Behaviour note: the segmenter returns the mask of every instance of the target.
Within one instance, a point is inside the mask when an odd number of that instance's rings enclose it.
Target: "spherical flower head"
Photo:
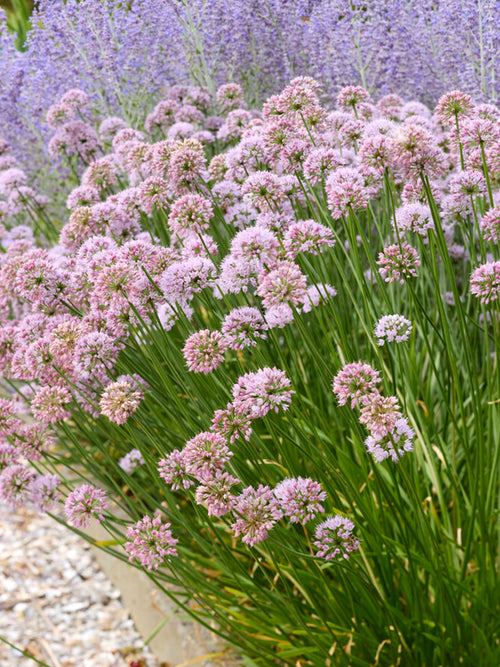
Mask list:
[[[118,354],[122,347],[115,339],[103,331],[94,331],[83,335],[76,343],[73,362],[75,371],[84,382],[93,379],[105,380],[116,362]]]
[[[239,84],[233,83],[229,83],[221,86],[217,89],[216,96],[217,102],[225,113],[226,112],[242,107],[244,103],[244,97],[243,90]]]
[[[252,546],[268,538],[268,533],[282,516],[282,512],[275,498],[272,490],[267,486],[260,485],[256,490],[251,485],[245,489],[238,498],[233,511],[237,519],[231,526],[236,536],[243,535],[242,541],[250,546]]]
[[[306,293],[307,279],[298,266],[292,262],[288,261],[283,261],[278,264],[276,268],[270,271],[264,271],[259,276],[257,293],[263,300],[263,307],[268,308],[285,303],[289,305],[297,306],[303,303]]]
[[[119,425],[123,424],[135,413],[144,397],[144,393],[140,388],[139,384],[131,379],[123,379],[111,383],[106,386],[103,392],[99,403],[101,414],[108,417],[111,421]]]
[[[427,236],[427,230],[434,227],[432,215],[429,207],[417,202],[403,204],[396,212],[396,222],[398,230],[405,232],[406,231],[414,232],[424,237]]]
[[[183,355],[189,370],[195,372],[201,372],[207,374],[217,369],[219,365],[223,360],[223,354],[226,349],[226,343],[222,334],[219,331],[211,332],[207,329],[192,334],[186,341],[183,350]]]
[[[397,421],[402,418],[397,398],[393,396],[389,397],[385,397],[377,392],[371,394],[364,399],[359,422],[365,425],[374,437],[385,437],[393,430]]]
[[[316,526],[314,546],[317,548],[317,556],[328,561],[340,556],[347,560],[352,552],[356,551],[360,545],[360,541],[354,537],[353,532],[355,528],[354,523],[346,517],[337,514],[337,515],[329,517],[323,522]]]
[[[168,225],[172,231],[180,236],[186,236],[193,233],[198,234],[209,228],[210,221],[213,215],[213,207],[210,201],[206,198],[198,194],[186,194],[173,202],[168,220]]]
[[[252,419],[251,415],[239,413],[232,404],[228,403],[225,410],[218,410],[214,412],[211,429],[227,440],[232,444],[241,437],[247,441],[249,441],[252,431],[251,423]]]
[[[46,386],[38,390],[31,404],[33,416],[41,421],[45,424],[55,423],[70,416],[70,413],[63,407],[72,401],[72,397],[67,388],[60,386]]]
[[[195,483],[188,477],[188,475],[184,453],[175,448],[168,456],[159,461],[158,467],[159,475],[166,483],[170,485],[173,491],[183,489],[187,489]]]
[[[416,175],[439,176],[443,173],[446,163],[445,157],[432,133],[421,125],[415,122],[399,125],[390,135],[390,147],[393,161],[402,169],[405,175]]]
[[[56,438],[54,432],[50,430],[43,424],[37,422],[30,424],[22,424],[16,433],[15,445],[19,452],[30,461],[35,461],[40,460],[45,452],[50,451],[51,447],[56,443]]]
[[[265,416],[271,410],[278,412],[279,408],[287,410],[291,402],[292,396],[295,392],[291,388],[291,382],[286,376],[284,371],[274,368],[265,367],[255,372],[249,372],[239,378],[232,390],[234,399],[233,404],[237,412],[257,418]]]
[[[376,462],[379,463],[389,457],[396,463],[406,452],[413,450],[413,439],[415,434],[413,430],[409,427],[407,419],[397,419],[393,429],[385,436],[369,435],[365,441],[365,446]]]
[[[327,227],[312,220],[300,220],[288,228],[284,236],[283,243],[288,258],[292,260],[300,253],[309,253],[316,255],[323,250],[323,246],[333,247],[335,243],[332,231]]]
[[[457,119],[469,116],[473,110],[474,104],[471,96],[458,90],[453,90],[443,95],[439,100],[436,109],[437,116],[442,123],[447,126],[455,123]]]
[[[47,112],[46,117],[46,121],[50,128],[55,129],[64,124],[70,121],[74,114],[74,110],[69,106],[61,103],[57,103],[50,106]]]
[[[247,347],[256,346],[258,339],[265,339],[267,326],[266,322],[258,309],[251,307],[240,307],[242,308],[233,309],[225,318],[222,325],[221,330],[225,343],[229,349],[238,350],[242,350]]]
[[[111,142],[116,134],[121,130],[126,129],[127,126],[125,121],[120,118],[111,116],[106,118],[100,123],[99,128],[99,133],[102,139],[105,141]]]
[[[338,167],[346,163],[338,151],[328,146],[321,146],[310,151],[303,164],[303,173],[305,178],[313,185],[315,185],[326,177]]]
[[[65,92],[61,98],[61,104],[65,105],[74,110],[79,110],[88,104],[88,96],[83,90],[79,89],[71,89]]]
[[[21,422],[15,417],[14,405],[11,400],[5,399],[0,399],[0,434],[5,435],[10,435],[14,433]]]
[[[110,156],[105,156],[91,162],[85,171],[82,176],[82,186],[98,192],[102,192],[117,182],[117,165],[115,160]],[[97,198],[93,203],[98,203],[99,197]]]
[[[487,304],[500,298],[500,260],[493,262],[487,262],[477,268],[472,272],[470,280],[471,290],[471,294],[480,299],[481,303]]]
[[[68,209],[73,211],[79,207],[84,206],[88,207],[98,202],[100,198],[98,190],[91,186],[86,185],[76,186],[69,194],[66,203]]]
[[[372,169],[378,174],[383,175],[390,162],[390,144],[386,135],[379,133],[365,135],[358,154],[360,162],[363,168]]]
[[[294,313],[291,307],[286,303],[281,303],[265,309],[265,317],[266,323],[269,329],[278,328],[283,328],[288,324],[292,322],[294,318]]]
[[[100,523],[104,522],[103,512],[107,510],[107,501],[105,492],[87,483],[85,483],[73,490],[68,496],[65,503],[65,513],[70,523],[77,528],[85,528],[89,526],[93,517]]]
[[[207,287],[213,286],[215,282],[217,271],[213,262],[200,256],[181,261],[176,261],[170,264],[161,276],[159,285],[169,303],[173,304],[177,302],[181,305],[185,305],[187,300],[191,299],[194,294],[200,292]]]
[[[6,467],[17,463],[20,455],[20,452],[17,447],[6,442],[0,442],[0,474]]]
[[[142,208],[147,215],[151,215],[153,210],[164,209],[168,207],[171,192],[168,181],[159,176],[154,175],[148,178],[138,185],[137,196]]]
[[[220,517],[230,512],[234,507],[236,503],[236,498],[231,492],[232,487],[240,483],[240,480],[224,471],[216,470],[213,476],[203,480],[203,484],[197,487],[195,494],[195,500],[197,504],[203,505],[207,508],[209,516],[215,516]]]
[[[145,462],[143,456],[139,450],[134,448],[118,461],[119,466],[128,474],[130,475],[134,469],[144,464]]]
[[[417,267],[420,266],[420,260],[417,251],[407,243],[404,242],[400,244],[394,244],[386,247],[379,255],[377,263],[379,267],[379,271],[386,283],[387,282],[399,281],[402,285],[407,279],[417,276]]]
[[[129,553],[129,559],[132,563],[134,560],[139,562],[141,566],[149,570],[156,569],[170,556],[177,556],[177,551],[176,546],[178,539],[174,538],[170,529],[170,523],[164,523],[160,515],[156,515],[155,517],[145,516],[132,527],[128,529],[126,535],[127,541],[124,546],[125,550]]]
[[[206,478],[213,476],[218,469],[222,469],[225,463],[230,459],[233,454],[227,446],[225,438],[218,433],[206,432],[202,432],[187,442],[182,452],[184,459],[187,474],[191,475],[201,482]]]
[[[494,243],[499,243],[500,237],[500,207],[495,207],[486,212],[481,221],[481,226],[483,238],[487,241],[490,241]]]
[[[363,87],[350,85],[343,88],[338,92],[336,100],[337,106],[345,110],[355,109],[362,102],[368,101],[370,98],[369,93]]]
[[[345,405],[350,398],[351,400],[351,409],[355,408],[357,404],[378,391],[376,387],[382,380],[379,371],[375,370],[368,364],[360,362],[348,363],[338,372],[333,381],[333,391],[337,397],[339,405]]]
[[[39,512],[44,513],[52,510],[57,506],[60,496],[58,489],[61,483],[60,478],[54,474],[36,475],[30,488],[30,500],[33,504],[35,509]]]
[[[284,188],[279,176],[271,172],[259,171],[249,176],[245,181],[242,187],[242,193],[247,201],[259,209],[265,211],[273,208],[275,204],[279,204],[285,197]]]
[[[305,313],[309,312],[315,307],[329,303],[332,298],[338,293],[333,286],[327,284],[325,285],[320,284],[316,285],[311,285],[307,290],[306,296],[301,310]]]
[[[15,463],[4,468],[0,475],[0,500],[14,508],[20,505],[26,504],[30,498],[30,491],[35,475],[29,468],[21,464]]]
[[[284,515],[289,518],[292,523],[305,523],[311,519],[315,518],[317,513],[323,513],[324,509],[321,504],[326,498],[326,492],[323,491],[320,483],[309,478],[298,477],[285,479],[276,486],[274,490],[274,494]]]
[[[395,314],[381,317],[376,326],[374,332],[378,345],[383,346],[386,341],[400,343],[408,340],[412,330],[412,323],[401,315]]]
[[[333,219],[340,219],[343,215],[347,215],[349,210],[366,209],[369,201],[369,193],[365,186],[363,177],[361,173],[358,169],[349,167],[342,167],[331,173],[326,182],[325,189],[327,197],[327,203]]]

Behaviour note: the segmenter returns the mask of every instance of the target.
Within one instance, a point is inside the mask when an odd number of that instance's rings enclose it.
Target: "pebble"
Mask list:
[[[86,542],[48,516],[33,514],[23,509],[14,511],[0,504],[0,635],[12,644],[52,667],[128,667],[135,662],[148,667],[160,667],[159,663],[144,644],[120,598],[120,593],[100,570]],[[32,667],[37,664],[0,640],[0,667]]]

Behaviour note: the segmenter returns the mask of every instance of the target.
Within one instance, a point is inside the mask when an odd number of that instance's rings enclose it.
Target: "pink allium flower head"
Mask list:
[[[373,436],[378,437],[384,437],[393,430],[397,421],[402,418],[397,398],[393,396],[389,397],[383,397],[380,393],[376,392],[371,394],[364,399],[359,420],[361,424],[365,424]]]
[[[402,98],[395,94],[391,93],[382,97],[377,104],[377,108],[382,115],[386,118],[394,120],[398,120],[400,111],[403,104]]]
[[[227,117],[217,133],[217,138],[223,141],[234,141],[241,137],[244,129],[249,123],[251,119],[251,114],[245,109],[240,108],[230,111]]]
[[[69,494],[65,502],[65,513],[70,523],[77,528],[87,528],[90,524],[92,518],[94,518],[99,522],[104,522],[103,512],[107,510],[107,501],[105,492],[87,483],[84,483]]]
[[[184,458],[186,473],[194,477],[199,481],[203,482],[205,478],[210,478],[215,474],[216,470],[223,469],[224,465],[231,457],[234,454],[228,449],[225,438],[215,432],[202,432],[187,442],[182,452]]]
[[[124,378],[109,384],[105,387],[99,402],[101,413],[109,418],[113,422],[120,425],[125,423],[136,411],[144,397],[144,393],[140,387],[141,385],[133,378]]]
[[[315,518],[317,513],[324,513],[324,508],[320,503],[326,499],[326,494],[322,489],[321,484],[309,478],[297,477],[299,478],[288,478],[279,483],[274,490],[274,494],[284,515],[289,518],[292,523],[305,523],[311,519]]]
[[[493,262],[487,262],[477,268],[472,272],[470,280],[471,288],[471,294],[480,299],[481,303],[487,304],[500,298],[500,260]]]
[[[207,287],[214,286],[217,274],[215,266],[213,262],[203,257],[192,257],[186,260],[174,262],[165,270],[160,279],[159,285],[167,300],[172,304],[176,302],[182,305],[196,293],[200,292]]]
[[[44,425],[40,423],[35,423],[31,424],[23,424],[17,431],[15,441],[16,446],[23,456],[30,461],[35,461],[40,460],[45,452],[50,451],[51,447],[56,443],[56,438],[54,432],[50,430]]]
[[[112,141],[113,137],[121,130],[126,129],[127,126],[125,121],[123,119],[116,117],[108,117],[103,120],[100,124],[99,129],[99,133],[102,139],[107,142]]]
[[[378,174],[383,174],[390,163],[390,143],[388,137],[383,134],[378,133],[376,134],[370,134],[364,137],[363,141],[359,149],[359,159],[362,166],[375,170]]]
[[[343,124],[338,133],[338,141],[342,148],[351,148],[357,144],[363,135],[365,123],[359,120],[351,119]]]
[[[342,167],[331,173],[326,182],[325,188],[327,199],[328,207],[334,219],[338,219],[348,214],[349,209],[364,209],[368,206],[369,196],[362,175],[357,169],[348,167]]]
[[[439,100],[436,108],[436,112],[439,119],[446,126],[455,124],[456,120],[470,115],[473,109],[474,105],[473,101],[470,95],[457,90],[453,90],[443,95]]]
[[[69,391],[65,387],[57,386],[46,386],[38,390],[31,404],[33,416],[41,421],[45,424],[55,423],[70,416],[70,413],[66,410],[64,406],[72,401],[72,397]]]
[[[246,275],[258,274],[265,266],[273,266],[277,257],[279,244],[273,233],[263,227],[253,226],[238,232],[231,242],[231,256],[236,259],[241,260],[247,265]]]
[[[63,125],[71,120],[74,114],[74,110],[67,105],[61,103],[57,103],[50,106],[47,112],[46,117],[46,121],[50,128],[56,130],[58,127]]]
[[[336,102],[338,107],[340,107],[345,110],[355,110],[358,105],[362,102],[368,101],[370,98],[369,94],[362,86],[354,86],[350,85],[343,88],[338,92]]]
[[[50,141],[48,147],[48,152],[52,157],[63,156],[79,156],[83,161],[88,162],[93,159],[101,147],[95,130],[89,125],[80,120],[73,120],[63,125],[58,127],[55,134]]]
[[[429,207],[423,204],[416,202],[403,204],[396,212],[396,222],[399,231],[409,231],[417,233],[422,236],[427,236],[427,230],[434,227],[432,215]]]
[[[303,303],[306,293],[307,278],[300,270],[298,266],[292,262],[286,261],[282,261],[277,264],[276,268],[270,271],[263,271],[259,276],[257,294],[263,299],[262,304],[267,308],[285,303],[289,305],[297,306]]]
[[[127,530],[126,536],[128,541],[123,545],[128,554],[131,562],[135,560],[139,562],[141,566],[149,570],[156,569],[170,556],[177,556],[177,552],[176,545],[178,540],[174,538],[170,529],[170,523],[163,523],[161,516],[157,515],[152,519],[150,516],[145,516],[134,525]]]
[[[138,449],[134,448],[118,461],[119,466],[129,475],[133,472],[134,469],[144,464],[145,462],[143,457],[141,453]]]
[[[79,89],[71,89],[65,92],[61,98],[61,104],[65,105],[74,110],[78,110],[87,105],[88,103],[88,96],[83,90]]]
[[[486,181],[484,175],[479,171],[475,169],[467,169],[453,176],[450,181],[450,194],[458,201],[464,201],[468,204],[470,204],[470,198],[473,197],[484,194],[486,191]]]
[[[213,207],[211,203],[207,198],[195,193],[182,196],[173,202],[168,220],[168,225],[172,231],[182,237],[192,234],[199,234],[204,230],[208,229],[210,221],[213,215]]]
[[[269,329],[278,328],[283,328],[288,324],[292,322],[294,318],[294,314],[292,308],[286,303],[280,303],[265,310],[265,319]]]
[[[0,473],[7,467],[17,463],[20,455],[20,452],[18,448],[6,442],[0,442]]]
[[[348,363],[338,372],[333,381],[333,391],[336,395],[340,406],[345,404],[351,399],[351,408],[353,408],[360,402],[362,403],[377,391],[376,385],[382,381],[380,373],[367,364],[360,362]]]
[[[369,435],[365,441],[365,446],[376,462],[379,463],[390,456],[395,463],[407,452],[413,450],[413,440],[415,433],[409,426],[407,419],[397,419],[393,429],[385,436]]]
[[[30,491],[35,475],[33,471],[21,464],[15,463],[4,468],[0,475],[0,500],[12,507],[26,504],[30,497]]]
[[[195,483],[188,477],[188,475],[184,451],[180,451],[176,448],[165,458],[159,461],[158,467],[159,475],[166,483],[170,485],[173,491],[181,489],[187,489]]]
[[[240,85],[235,83],[229,83],[218,87],[216,94],[216,100],[224,112],[227,112],[237,108],[241,108],[244,103],[243,98],[243,91]]]
[[[352,521],[341,515],[336,515],[327,518],[326,520],[316,526],[314,546],[317,548],[317,556],[326,560],[330,560],[340,556],[347,560],[352,552],[356,551],[360,545],[360,541],[355,538],[353,534],[355,526]]]
[[[243,535],[242,541],[250,546],[252,546],[268,538],[268,533],[282,516],[282,512],[275,498],[272,490],[267,486],[260,485],[256,490],[251,486],[244,489],[240,496],[237,497],[237,501],[233,511],[237,519],[231,526],[236,536]]]
[[[327,284],[325,285],[319,284],[317,285],[311,285],[307,290],[307,291],[302,308],[303,313],[307,313],[311,311],[313,307],[317,307],[320,305],[324,305],[328,303],[330,299],[336,296],[337,292],[333,286]]]
[[[283,186],[280,179],[275,173],[260,171],[249,176],[245,181],[242,187],[242,192],[246,200],[253,205],[262,210],[268,210],[283,200],[285,195]]]
[[[237,412],[247,414],[253,418],[264,417],[271,409],[278,413],[279,407],[286,411],[291,403],[292,396],[295,392],[291,388],[291,382],[286,376],[284,371],[274,368],[265,367],[255,372],[249,372],[239,378],[232,390],[234,399],[233,404]]]
[[[494,243],[499,243],[500,237],[500,207],[497,206],[488,211],[483,217],[481,221],[481,226],[483,237],[486,241],[490,241]]]
[[[293,174],[302,172],[304,162],[312,147],[311,143],[303,139],[291,139],[283,148],[280,154],[280,161],[282,170],[286,174]]]
[[[168,181],[158,176],[151,176],[141,183],[137,189],[137,196],[143,210],[150,216],[155,209],[162,209],[167,208],[169,204],[170,192]]]
[[[241,481],[223,470],[216,470],[213,476],[204,480],[202,485],[198,486],[195,493],[195,499],[197,504],[203,505],[207,508],[209,516],[215,516],[219,517],[225,515],[233,509],[236,503],[236,498],[231,492],[231,488]]]
[[[266,338],[265,331],[267,327],[263,317],[257,308],[249,307],[240,307],[231,311],[224,319],[221,329],[227,347],[234,350],[241,350],[247,347],[257,345],[257,339],[262,339]]]
[[[393,160],[403,171],[404,175],[417,175],[424,174],[430,177],[443,175],[446,160],[444,155],[431,132],[418,123],[413,122],[397,126],[390,136],[390,146]]]
[[[374,334],[377,339],[378,346],[384,345],[386,341],[400,343],[408,340],[412,330],[412,326],[411,322],[402,316],[397,314],[393,315],[387,315],[380,318],[375,328]]]
[[[183,245],[181,248],[181,259],[188,259],[194,256],[199,256],[207,258],[218,254],[218,246],[211,236],[201,233],[203,234],[188,234],[183,240]]]
[[[219,365],[223,360],[223,354],[226,348],[226,343],[224,338],[219,331],[211,332],[207,329],[192,334],[186,341],[183,350],[183,354],[187,365],[190,371],[197,372],[209,373],[217,369]]]
[[[345,162],[339,151],[327,146],[321,146],[311,150],[304,161],[303,168],[304,177],[309,180],[312,185],[314,185],[321,181],[338,167],[343,166]]]
[[[241,437],[248,441],[250,438],[252,431],[251,423],[252,419],[251,415],[239,413],[232,404],[228,403],[225,410],[218,410],[214,412],[211,429],[226,439],[232,444]]]
[[[145,135],[141,132],[128,127],[124,127],[124,128],[118,131],[115,135],[112,142],[112,146],[115,153],[120,154],[122,147],[126,144],[131,141],[137,141],[141,142],[145,141]]]
[[[379,255],[377,263],[379,267],[379,272],[386,282],[399,281],[402,285],[409,278],[417,276],[417,267],[420,266],[420,260],[417,251],[407,243],[403,242],[404,243],[387,246]]]
[[[74,362],[74,368],[80,379],[85,381],[93,379],[105,380],[116,362],[119,352],[123,346],[105,332],[93,331],[82,336],[78,341],[75,347]]]
[[[151,113],[147,117],[145,123],[145,128],[148,133],[152,133],[156,130],[160,130],[162,132],[166,132],[170,126],[174,123],[175,112],[180,108],[180,103],[172,99],[167,99],[159,102]]]
[[[286,250],[288,258],[292,260],[300,253],[308,252],[316,255],[322,251],[322,246],[334,247],[335,241],[332,231],[323,225],[312,220],[300,220],[288,228],[284,236],[283,244]]]
[[[193,124],[189,122],[185,121],[177,121],[167,130],[167,139],[173,141],[177,141],[190,138],[195,132],[195,128]]]
[[[68,209],[73,210],[83,206],[91,206],[99,201],[99,191],[93,187],[86,185],[82,185],[75,188],[69,193],[66,204]]]
[[[175,113],[175,118],[176,122],[185,122],[190,123],[194,125],[202,125],[204,118],[204,114],[197,108],[191,104],[184,104],[178,108]]]
[[[25,172],[18,168],[10,168],[0,172],[0,194],[7,197],[11,194],[11,192],[26,184],[27,180],[27,176]]]
[[[202,144],[196,140],[190,139],[185,140],[177,142],[173,145],[170,158],[170,165],[167,174],[169,182],[173,187],[175,186],[177,194],[184,194],[183,188],[189,187],[204,174],[206,159]]]
[[[110,156],[104,156],[90,163],[82,176],[82,185],[100,192],[105,190],[116,183],[117,179],[117,165],[115,160]]]
[[[60,496],[58,489],[61,483],[60,478],[54,474],[37,475],[33,481],[30,488],[30,500],[33,504],[36,510],[43,513],[53,510],[57,506]]]
[[[226,154],[222,153],[214,156],[210,162],[208,168],[208,172],[212,180],[217,181],[221,181],[225,178],[228,168],[226,164]]]

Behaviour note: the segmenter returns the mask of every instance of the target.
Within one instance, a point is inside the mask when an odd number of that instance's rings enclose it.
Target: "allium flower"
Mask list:
[[[187,442],[182,452],[186,468],[186,472],[194,477],[199,481],[201,481],[214,475],[217,470],[223,468],[225,463],[230,459],[233,454],[228,448],[224,437],[217,433],[206,432],[202,432]]]
[[[412,330],[412,323],[401,315],[394,314],[381,317],[375,328],[374,334],[377,339],[378,346],[383,346],[386,341],[400,343],[408,340]]]
[[[378,174],[383,175],[390,162],[390,142],[385,134],[376,133],[365,135],[358,154],[362,169],[373,169]]]
[[[495,207],[488,211],[483,217],[481,221],[481,226],[483,237],[486,241],[491,241],[495,243],[499,243],[500,237],[500,207]]]
[[[317,513],[324,513],[324,508],[320,503],[326,499],[326,492],[323,491],[320,483],[309,478],[297,477],[299,478],[288,478],[279,483],[274,490],[274,494],[284,515],[289,518],[292,523],[305,523],[311,519],[315,518]]]
[[[158,467],[159,475],[166,483],[170,485],[173,491],[183,489],[187,489],[195,483],[189,478],[186,466],[185,453],[175,449],[165,458],[159,461]]]
[[[395,463],[407,452],[413,450],[413,439],[415,434],[413,430],[409,427],[407,419],[399,419],[395,422],[393,430],[384,436],[369,435],[365,441],[365,446],[376,462],[379,463],[390,456]]]
[[[251,423],[252,419],[251,415],[238,413],[232,404],[228,403],[225,410],[218,410],[214,412],[211,429],[226,439],[232,444],[241,437],[248,441],[252,432]]]
[[[126,124],[124,120],[120,118],[116,117],[108,117],[101,122],[99,126],[99,133],[101,137],[104,141],[111,141],[117,133],[121,130],[126,129]]]
[[[163,523],[162,518],[157,514],[152,520],[150,516],[145,516],[134,525],[127,530],[126,538],[132,541],[127,541],[124,546],[125,550],[130,554],[129,559],[131,562],[137,560],[141,565],[149,570],[156,569],[170,556],[177,556],[176,546],[178,539],[174,538],[170,529],[170,523]]]
[[[354,168],[346,167],[342,167],[331,173],[326,182],[325,188],[327,199],[328,207],[334,220],[348,214],[349,210],[360,209],[364,209],[368,206],[369,196],[361,172]]]
[[[487,262],[474,270],[471,275],[470,281],[472,294],[481,300],[481,302],[487,304],[500,298],[500,260],[493,262]]]
[[[69,193],[66,204],[67,208],[73,211],[79,207],[85,206],[88,207],[98,202],[100,198],[98,190],[90,186],[82,185],[75,188]]]
[[[235,83],[229,83],[218,87],[216,94],[216,98],[217,102],[225,112],[241,107],[243,103],[243,91],[240,85]]]
[[[247,347],[257,345],[257,339],[266,339],[265,331],[267,327],[263,317],[257,308],[249,307],[240,307],[231,311],[225,318],[222,324],[221,331],[228,349],[241,350]]]
[[[11,507],[15,507],[19,505],[23,505],[29,500],[31,487],[35,476],[32,470],[21,464],[15,464],[6,466],[0,474],[0,499]]]
[[[122,346],[110,336],[104,332],[93,331],[82,336],[76,343],[74,357],[74,368],[82,380],[98,379],[102,381],[106,379],[108,374],[111,370],[116,362],[118,354]]]
[[[101,192],[105,190],[116,183],[117,179],[117,165],[114,159],[110,156],[105,156],[90,163],[82,176],[82,186],[96,191]]]
[[[292,322],[294,318],[294,313],[291,307],[286,303],[280,303],[265,310],[265,319],[269,329],[278,328],[283,328],[288,324]]]
[[[61,103],[57,103],[52,105],[51,105],[47,111],[46,117],[46,121],[50,128],[55,129],[64,124],[70,121],[73,116],[74,112],[69,106]]]
[[[141,465],[145,463],[144,459],[140,451],[134,448],[118,461],[119,466],[128,474],[130,475],[134,469]]]
[[[219,331],[211,332],[207,329],[192,334],[186,341],[183,350],[183,354],[190,371],[197,372],[209,373],[218,368],[219,364],[223,361],[226,344],[225,339]]]
[[[204,197],[198,194],[187,194],[173,202],[168,220],[168,224],[171,230],[180,236],[186,236],[192,233],[199,234],[204,230],[208,229],[210,221],[213,215],[213,207],[210,201]]]
[[[35,508],[38,512],[47,512],[53,509],[58,503],[60,496],[58,489],[61,483],[60,478],[54,474],[37,475],[30,486],[30,499]]]
[[[428,176],[439,176],[443,173],[446,162],[444,155],[431,132],[416,122],[397,126],[390,137],[390,143],[393,159],[406,175],[417,175],[424,174]]]
[[[284,236],[283,244],[287,252],[288,258],[292,260],[300,253],[309,253],[316,255],[322,251],[322,246],[326,246],[333,247],[336,242],[330,229],[312,220],[300,220],[288,228]]]
[[[379,267],[379,272],[386,282],[399,281],[402,285],[409,278],[417,276],[417,267],[420,266],[420,260],[417,251],[407,243],[404,242],[400,244],[396,244],[386,247],[379,255],[377,263]]]
[[[469,116],[474,106],[471,96],[458,90],[453,90],[443,95],[439,100],[436,109],[436,113],[443,124],[447,125],[454,124],[457,118],[461,118],[465,116]]]
[[[257,418],[265,416],[271,410],[278,412],[280,406],[284,410],[288,409],[292,396],[295,392],[291,388],[291,382],[286,376],[284,371],[274,368],[265,367],[255,372],[247,373],[239,378],[232,390],[234,399],[233,403],[236,411]]]
[[[39,423],[22,424],[16,433],[15,443],[19,452],[30,461],[36,461],[42,459],[42,454],[50,450],[55,443],[56,439],[54,432],[48,429],[43,425]]]
[[[434,227],[431,211],[429,207],[417,202],[405,204],[396,210],[396,221],[398,230],[415,232],[424,237],[427,235],[427,230]]]
[[[265,271],[260,274],[258,279],[259,283],[257,293],[263,300],[263,306],[267,308],[284,303],[291,305],[297,306],[303,303],[306,292],[307,279],[295,263],[287,261],[282,261],[271,271]]]
[[[144,397],[144,393],[141,389],[139,383],[132,378],[125,378],[108,384],[103,391],[99,404],[101,413],[109,418],[113,422],[120,425],[126,422],[136,411]]]
[[[314,185],[321,181],[338,167],[344,165],[345,161],[337,150],[327,146],[321,146],[310,151],[303,164],[303,173],[305,178],[309,180],[312,185]]]
[[[193,257],[187,260],[173,262],[163,273],[160,280],[160,287],[168,300],[172,305],[176,302],[183,305],[196,293],[200,292],[207,287],[213,286],[216,278],[217,273],[216,268],[213,262],[203,257]]]
[[[87,483],[84,483],[69,494],[65,502],[65,513],[70,523],[77,528],[85,528],[89,526],[92,518],[94,518],[99,522],[104,522],[104,517],[102,513],[107,510],[107,501],[105,492]]]
[[[238,498],[233,511],[237,518],[235,522],[231,526],[236,536],[243,535],[242,541],[251,546],[252,546],[268,538],[268,533],[282,516],[282,512],[279,507],[272,490],[267,486],[260,485],[256,490],[251,485],[245,489]]]
[[[141,183],[138,187],[137,192],[137,196],[143,210],[150,216],[155,209],[163,209],[168,207],[171,194],[168,181],[158,176],[151,176]]]
[[[311,285],[307,290],[307,291],[302,308],[303,313],[307,313],[311,311],[313,307],[318,307],[319,305],[323,305],[329,302],[332,297],[336,296],[337,292],[333,286],[327,284],[325,285],[319,284],[317,285]]]
[[[213,476],[204,480],[202,485],[198,486],[195,493],[195,497],[196,503],[205,505],[208,511],[208,516],[215,516],[219,517],[225,515],[233,509],[236,503],[236,498],[231,492],[231,488],[241,481],[224,471],[217,470]]]
[[[351,408],[354,408],[359,402],[362,403],[373,394],[378,392],[376,385],[382,381],[380,373],[367,364],[360,362],[348,363],[338,372],[333,381],[333,391],[336,395],[340,405],[345,405],[350,398],[351,400]]]
[[[0,399],[0,433],[3,435],[10,435],[15,432],[20,423],[20,422],[15,416],[13,402],[7,399]]]
[[[83,90],[79,89],[70,89],[62,95],[60,103],[74,110],[78,110],[84,107],[88,104],[88,96]]]
[[[243,185],[242,192],[246,200],[261,210],[267,210],[274,207],[273,205],[282,201],[285,195],[283,185],[279,177],[275,174],[271,172],[263,172],[259,171],[249,176]]]
[[[17,447],[6,442],[0,442],[0,473],[8,466],[10,466],[18,462],[20,452]]]
[[[328,561],[340,555],[347,560],[352,552],[357,550],[361,543],[354,537],[353,532],[355,527],[352,521],[341,515],[336,515],[327,518],[325,521],[316,526],[314,546],[318,549],[316,555]]]
[[[35,418],[40,420],[45,424],[55,423],[70,416],[70,413],[63,407],[72,401],[72,397],[67,388],[59,386],[46,386],[38,390],[31,404],[32,411]]]
[[[354,86],[350,85],[343,88],[338,92],[336,101],[338,106],[344,109],[356,109],[360,102],[366,101],[370,99],[369,93],[361,86]]]
[[[359,420],[362,424],[366,425],[371,434],[376,437],[384,437],[393,430],[397,421],[402,418],[397,398],[393,396],[389,397],[383,397],[380,393],[376,392],[367,397],[363,403]]]

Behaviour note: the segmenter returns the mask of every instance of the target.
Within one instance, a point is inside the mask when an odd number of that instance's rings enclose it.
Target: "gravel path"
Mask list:
[[[121,602],[120,593],[99,569],[87,543],[49,517],[42,515],[35,515],[22,510],[14,512],[0,504],[0,635],[52,667],[124,667],[134,665],[149,667],[159,667],[158,662],[143,644],[126,609]],[[0,667],[34,667],[35,663],[0,641]]]

